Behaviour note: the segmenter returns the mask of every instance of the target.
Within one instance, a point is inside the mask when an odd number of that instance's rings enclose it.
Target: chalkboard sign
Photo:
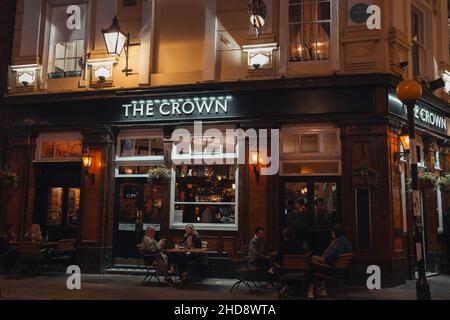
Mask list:
[[[353,22],[358,23],[365,23],[368,19],[370,15],[367,12],[369,5],[364,3],[358,3],[351,7],[350,13],[350,17]]]

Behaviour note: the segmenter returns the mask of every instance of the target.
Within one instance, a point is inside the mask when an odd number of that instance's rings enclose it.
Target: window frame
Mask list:
[[[120,167],[125,166],[160,166],[164,165],[165,157],[164,155],[160,156],[144,156],[122,157],[121,154],[121,141],[125,139],[149,139],[150,141],[155,138],[160,139],[164,142],[164,136],[162,130],[132,130],[120,132],[117,138],[117,142],[115,162],[115,178],[146,178],[149,176],[146,174],[120,174]],[[151,151],[151,143],[149,146]]]
[[[80,76],[72,77],[49,78],[49,69],[50,59],[52,55],[51,52],[53,46],[51,46],[52,42],[51,35],[52,37],[52,28],[53,28],[51,19],[53,8],[74,5],[80,5],[82,4],[87,6],[85,24],[82,26],[85,28],[85,32],[83,54],[83,59],[85,59],[91,44],[90,32],[92,28],[91,24],[92,8],[91,1],[87,0],[48,0],[46,8],[46,19],[44,25],[44,43],[42,51],[42,69],[40,75],[40,79],[41,83],[45,83],[51,80],[73,79],[84,78],[86,73],[86,66],[82,67]]]
[[[36,147],[34,163],[55,163],[82,162],[82,151],[79,157],[75,157],[57,158],[56,157],[50,158],[42,158],[42,143],[48,141],[54,141],[52,142],[61,141],[72,141],[79,140],[81,144],[81,151],[83,147],[83,139],[81,133],[77,132],[63,132],[61,133],[41,133],[36,140]]]

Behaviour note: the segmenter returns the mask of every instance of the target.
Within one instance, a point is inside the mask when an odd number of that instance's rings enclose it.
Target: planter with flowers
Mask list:
[[[377,171],[373,169],[371,169],[369,165],[365,164],[355,168],[352,173],[353,183],[354,186],[359,189],[365,189],[374,188],[378,186],[379,184],[379,175]]]
[[[419,188],[424,190],[435,189],[436,189],[439,180],[439,176],[431,172],[427,171],[421,171],[423,172],[419,172],[418,176],[419,184]]]
[[[440,191],[443,192],[450,192],[450,174],[446,174],[446,175],[440,178],[438,183]]]
[[[154,184],[165,184],[169,182],[171,178],[171,169],[167,167],[163,166],[158,166],[148,171],[148,182]]]
[[[5,169],[0,170],[0,181],[8,187],[12,187],[16,188],[19,186],[20,178],[15,172],[7,168],[3,168]]]

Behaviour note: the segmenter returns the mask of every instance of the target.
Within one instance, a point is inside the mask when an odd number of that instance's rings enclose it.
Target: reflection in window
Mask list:
[[[164,155],[164,143],[162,138],[125,138],[120,140],[120,145],[121,149],[120,156],[123,157],[141,157],[156,156],[160,156]]]
[[[285,192],[285,225],[291,227],[302,227],[308,225],[308,187],[307,183],[286,183]]]
[[[290,62],[305,61],[310,61],[327,60],[330,56],[331,15],[331,1],[327,0],[289,0],[289,22]]]
[[[68,193],[68,203],[67,220],[67,224],[69,225],[76,226],[78,222],[79,217],[80,199],[80,189],[78,188],[69,188]]]
[[[50,188],[49,191],[48,207],[47,216],[47,221],[48,225],[61,225],[62,223],[63,200],[63,193],[64,189],[62,188]]]
[[[314,211],[315,223],[319,225],[330,225],[338,220],[337,213],[337,188],[336,183],[314,183]]]
[[[175,204],[175,210],[174,223],[192,223],[215,224],[235,224],[236,220],[235,216],[236,182],[236,167],[223,165],[207,166],[191,166],[185,165],[176,167]]]
[[[75,160],[81,159],[82,151],[82,145],[81,140],[45,140],[40,143],[40,147],[37,161],[38,160],[47,160],[63,161]]]

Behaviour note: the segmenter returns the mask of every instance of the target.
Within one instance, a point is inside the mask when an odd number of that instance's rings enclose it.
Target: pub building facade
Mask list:
[[[137,265],[139,254],[136,247],[149,224],[155,226],[159,238],[168,239],[170,246],[181,240],[186,223],[193,223],[208,246],[210,275],[227,277],[232,274],[230,259],[237,252],[246,250],[256,227],[265,227],[269,252],[277,249],[283,227],[294,228],[298,241],[319,254],[329,243],[332,224],[342,223],[355,253],[351,279],[356,282],[365,281],[367,265],[381,266],[383,286],[394,286],[414,277],[414,256],[408,164],[400,137],[406,125],[406,111],[394,91],[401,78],[446,79],[449,70],[448,29],[445,1],[332,1],[311,2],[263,0],[267,12],[259,38],[248,18],[248,0],[64,1],[18,0],[10,80],[2,118],[5,146],[3,163],[21,177],[17,187],[2,182],[0,225],[15,224],[21,237],[32,223],[40,224],[47,240],[77,239],[77,261],[83,272],[105,272],[118,267]],[[415,111],[419,137],[418,150],[421,169],[443,176],[449,171],[448,145],[448,87],[433,91],[426,89]],[[421,189],[421,201],[424,215],[427,272],[442,273],[445,267],[444,218],[449,208],[448,193],[435,189]],[[114,15],[129,43],[121,54],[112,57],[104,40]],[[381,6],[384,14],[382,30],[368,30],[360,10],[371,3]],[[231,129],[268,134],[269,145],[252,145],[250,138],[243,142],[225,133]],[[149,180],[149,171],[165,167],[171,176],[165,181]],[[276,175],[260,174],[268,167],[280,164]],[[177,144],[189,137],[191,146],[180,151]],[[371,173],[367,184],[361,184],[362,171]]]

